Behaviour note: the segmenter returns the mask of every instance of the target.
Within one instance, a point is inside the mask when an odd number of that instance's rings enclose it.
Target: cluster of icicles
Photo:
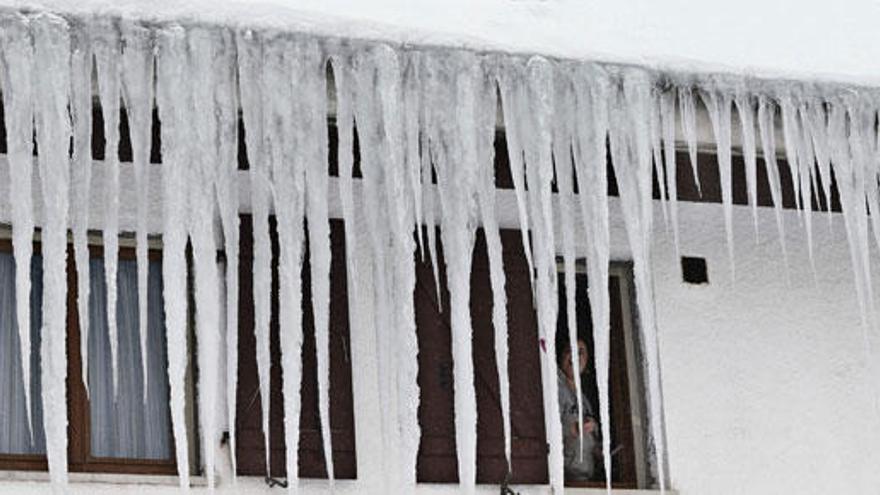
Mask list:
[[[502,111],[522,238],[531,273],[540,337],[546,344],[540,358],[551,484],[555,493],[563,493],[563,464],[554,351],[557,315],[557,235],[561,240],[571,345],[576,356],[574,299],[575,244],[585,244],[603,438],[609,438],[609,225],[605,146],[610,149],[633,261],[646,376],[655,478],[665,488],[660,379],[651,277],[652,173],[666,180],[662,190],[678,246],[675,169],[676,126],[680,126],[694,165],[696,161],[696,105],[705,103],[716,135],[725,219],[732,262],[731,126],[734,107],[741,123],[749,202],[757,213],[756,136],[760,138],[781,233],[781,187],[776,160],[775,115],[781,114],[786,156],[809,236],[811,192],[830,198],[832,166],[840,196],[866,329],[872,323],[868,217],[880,242],[879,215],[866,215],[878,202],[877,103],[857,92],[721,77],[682,77],[634,68],[455,50],[396,48],[385,44],[203,26],[145,25],[133,21],[5,13],[0,20],[0,73],[7,131],[18,320],[25,383],[29,383],[29,270],[34,230],[34,201],[42,201],[43,317],[41,357],[48,464],[53,482],[67,482],[66,331],[66,236],[72,232],[78,279],[80,329],[88,330],[87,228],[98,224],[103,235],[114,387],[116,383],[115,288],[119,230],[118,111],[122,101],[130,118],[137,210],[136,228],[141,344],[146,342],[147,235],[161,233],[171,418],[181,485],[188,486],[189,456],[184,414],[187,355],[187,241],[193,248],[200,423],[208,483],[213,485],[216,460],[212,442],[218,439],[218,358],[226,347],[228,419],[234,467],[238,273],[237,121],[240,110],[246,130],[254,236],[254,307],[260,392],[265,402],[269,398],[271,250],[268,216],[276,214],[280,249],[278,266],[287,474],[296,480],[302,344],[300,271],[308,241],[317,348],[319,405],[324,452],[331,452],[329,421],[328,313],[330,252],[328,215],[328,64],[332,67],[338,132],[339,190],[348,253],[347,268],[353,312],[359,299],[374,305],[384,480],[392,494],[410,492],[416,481],[416,457],[419,446],[417,356],[414,308],[415,258],[420,250],[436,260],[435,226],[439,226],[447,266],[454,364],[456,446],[461,490],[473,493],[476,475],[476,408],[469,308],[471,259],[476,229],[483,228],[487,239],[505,451],[509,463],[511,446],[505,282],[496,210],[493,143],[498,105]],[[93,71],[105,121],[107,174],[103,219],[88,217]],[[161,121],[162,231],[147,232],[151,111],[156,107]],[[40,198],[31,198],[33,132],[39,144]],[[354,123],[359,137],[362,179],[352,180]],[[603,442],[606,479],[610,479],[610,442]],[[217,268],[215,251],[226,250],[226,274]],[[358,279],[369,274],[371,294],[364,294]],[[220,304],[219,282],[226,276],[226,303]],[[262,424],[268,436],[269,409],[264,402]],[[86,361],[88,337],[83,334],[81,353]],[[222,236],[214,235],[214,219],[219,217]],[[332,479],[332,455],[324,456]],[[219,324],[229,325],[222,343]]]

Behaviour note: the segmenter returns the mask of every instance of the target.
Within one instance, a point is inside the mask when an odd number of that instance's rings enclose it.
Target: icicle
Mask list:
[[[610,343],[610,303],[608,287],[610,239],[609,228],[607,187],[607,147],[609,82],[606,74],[597,67],[590,66],[581,70],[575,80],[576,102],[574,143],[575,163],[582,217],[587,245],[588,294],[591,311],[597,384],[599,395],[600,419],[603,439],[611,439],[609,383]],[[602,446],[607,490],[611,488],[611,441],[604,441]]]
[[[0,48],[2,56],[2,92],[8,148],[8,159],[10,176],[9,203],[11,208],[12,240],[15,264],[16,320],[19,340],[25,405],[31,442],[33,441],[33,429],[30,358],[31,354],[30,295],[31,291],[30,268],[33,248],[34,214],[32,187],[34,115],[33,49],[28,19],[17,14],[3,15],[0,26]]]
[[[455,431],[459,482],[464,493],[475,493],[477,458],[477,410],[472,351],[473,330],[470,312],[470,282],[477,213],[476,190],[479,162],[477,139],[478,112],[483,108],[477,99],[480,86],[478,61],[474,55],[463,52],[426,57],[425,76],[427,80],[425,94],[426,104],[430,107],[429,138],[437,176],[437,187],[441,209],[441,233],[446,264],[446,276],[450,299],[450,312],[455,409]]]
[[[187,169],[190,165],[189,147],[192,142],[190,116],[186,111],[186,69],[187,65],[185,31],[177,26],[157,31],[157,76],[156,99],[161,122],[162,164],[163,244],[162,273],[171,415],[178,473],[181,487],[189,487],[189,453],[187,437],[185,405],[186,401],[186,371],[188,359],[187,314],[187,265],[185,255],[187,240],[186,220],[188,210]]]
[[[270,174],[263,123],[264,119],[263,113],[270,111],[263,106],[262,95],[265,90],[263,79],[263,41],[252,31],[246,30],[236,34],[240,96],[248,160],[250,168],[252,219],[254,253],[253,266],[254,322],[257,365],[259,381],[265,454],[266,474],[271,477],[270,462],[269,420],[270,402],[270,339],[269,335],[271,274],[271,241],[269,235],[269,214],[271,203],[269,180]]]
[[[70,206],[69,211],[77,276],[77,304],[80,341],[80,354],[81,380],[87,396],[89,396],[88,367],[90,270],[88,243],[89,202],[92,160],[91,151],[92,111],[92,56],[87,28],[79,27],[71,30],[73,49],[71,55],[71,115],[73,120],[74,140],[71,170]]]
[[[418,419],[419,395],[418,376],[418,343],[416,333],[414,300],[412,296],[416,283],[413,231],[413,215],[408,211],[412,200],[408,197],[406,161],[403,154],[404,142],[401,67],[397,54],[387,46],[381,46],[376,52],[377,108],[381,114],[382,160],[374,160],[372,167],[374,175],[376,166],[383,166],[384,184],[384,193],[386,204],[390,252],[383,253],[386,268],[393,277],[388,288],[393,306],[393,346],[387,347],[394,350],[397,375],[391,383],[396,383],[396,390],[391,390],[397,397],[397,419],[401,449],[399,453],[400,481],[404,490],[411,490],[416,482],[416,462],[421,435]],[[386,332],[387,337],[392,337],[391,332]]]
[[[727,237],[727,243],[731,274],[731,280],[735,280],[734,246],[732,208],[733,204],[732,190],[731,137],[731,96],[722,90],[712,89],[702,94],[712,125],[715,137],[723,207],[725,220],[725,229]]]
[[[43,286],[41,345],[40,358],[47,460],[51,479],[56,486],[67,484],[67,438],[68,424],[66,382],[67,374],[66,337],[67,299],[67,256],[68,196],[70,175],[69,146],[72,132],[68,112],[70,84],[70,40],[67,23],[61,18],[48,14],[40,14],[32,19],[35,51],[33,57],[35,73],[43,76],[35,78],[35,93],[41,96],[35,99],[36,138],[40,144],[38,163],[40,171],[44,221],[42,230]]]
[[[147,356],[148,318],[148,304],[147,291],[149,261],[148,257],[147,228],[149,181],[149,167],[153,97],[153,64],[151,34],[149,29],[126,22],[123,26],[123,35],[125,42],[122,57],[123,93],[128,116],[135,175],[136,203],[136,243],[139,329],[143,385],[143,399],[145,405],[148,397],[148,360]]]
[[[400,460],[396,420],[398,408],[396,395],[392,389],[395,356],[390,346],[393,341],[393,319],[387,310],[389,302],[388,287],[390,274],[386,270],[385,252],[387,225],[378,215],[378,211],[384,211],[382,192],[382,178],[380,130],[381,123],[376,92],[375,79],[377,73],[374,50],[357,53],[353,61],[354,115],[357,126],[360,154],[360,163],[363,176],[363,205],[361,209],[366,220],[368,235],[367,251],[373,278],[373,302],[376,309],[374,324],[376,336],[376,352],[378,365],[379,397],[381,406],[382,477],[386,490],[390,492],[399,489],[401,474],[404,468],[398,465]]]
[[[105,140],[104,165],[104,222],[102,231],[106,293],[107,330],[110,347],[113,391],[114,401],[118,391],[118,339],[117,316],[117,277],[119,221],[119,162],[118,151],[119,141],[120,91],[120,44],[119,34],[110,22],[99,22],[94,33],[93,44],[97,70],[97,79],[103,119]]]
[[[572,142],[574,99],[572,81],[566,77],[567,70],[557,70],[556,78],[555,99],[555,111],[556,117],[553,122],[553,148],[555,171],[558,188],[559,225],[562,236],[566,315],[570,355],[575,387],[578,418],[583,418],[582,389],[579,370],[578,331],[575,297],[576,287],[575,244],[575,209],[576,203],[573,179]],[[583,461],[583,421],[577,421],[579,444],[579,460]],[[563,435],[569,434],[564,430],[568,425],[563,425]]]
[[[509,335],[506,288],[506,277],[503,264],[503,252],[496,212],[494,157],[494,139],[496,130],[497,96],[497,87],[494,77],[484,72],[478,96],[480,105],[477,114],[477,199],[485,237],[489,262],[490,282],[492,293],[493,314],[492,318],[496,365],[499,383],[499,393],[505,454],[508,473],[512,471],[511,456],[511,433],[509,367]]]
[[[190,144],[192,163],[187,167],[190,204],[189,224],[195,278],[196,336],[198,344],[199,394],[199,419],[203,449],[202,458],[209,488],[214,488],[216,444],[220,437],[217,414],[217,402],[219,381],[220,341],[219,275],[216,257],[217,248],[213,229],[216,216],[215,186],[219,157],[219,136],[218,113],[215,107],[215,82],[212,64],[220,41],[217,31],[204,28],[193,28],[188,33],[189,56],[186,77],[192,89],[184,89],[184,95],[191,94],[192,101],[184,100],[181,104],[194,122],[194,139]]]
[[[423,252],[422,225],[423,221],[422,204],[422,162],[419,150],[420,146],[419,123],[422,103],[420,99],[420,73],[421,55],[417,52],[411,52],[406,55],[403,78],[404,146],[405,160],[410,190],[406,195],[411,195],[413,202],[413,208],[414,224],[420,250]]]
[[[361,154],[361,168],[363,172],[364,210],[369,236],[369,252],[373,272],[380,398],[382,409],[383,478],[389,491],[411,490],[415,482],[416,457],[420,436],[417,417],[419,391],[416,379],[417,372],[414,304],[412,295],[415,285],[414,244],[412,233],[412,216],[408,214],[407,177],[403,148],[401,71],[397,54],[386,45],[377,45],[361,52],[354,62],[356,86],[355,110]]]
[[[653,88],[652,104],[648,115],[654,170],[660,194],[661,208],[664,224],[668,232],[669,224],[668,201],[668,194],[666,180],[667,171],[663,161],[662,136],[661,123],[660,95],[662,91],[660,88]]]
[[[505,134],[508,153],[508,160],[516,197],[519,223],[525,255],[530,274],[534,277],[534,265],[529,237],[529,215],[526,199],[523,154],[521,120],[526,117],[523,109],[517,107],[524,98],[522,94],[525,76],[519,64],[515,63],[509,63],[502,67],[499,79],[499,85],[501,94],[502,110],[505,126]]]
[[[864,357],[871,377],[876,375],[876,367],[870,333],[876,326],[876,310],[874,300],[871,273],[868,233],[868,212],[865,199],[865,180],[876,180],[874,176],[866,177],[864,148],[866,135],[870,136],[874,130],[874,115],[867,118],[864,110],[866,102],[851,97],[831,103],[827,124],[831,161],[837,183],[853,268],[856,293],[861,315]],[[875,416],[880,410],[876,386],[871,388]],[[849,133],[847,133],[847,120],[849,120]]]
[[[223,233],[226,256],[225,292],[226,346],[226,387],[227,423],[229,435],[233,482],[237,471],[236,444],[236,419],[238,364],[238,346],[239,258],[238,173],[238,101],[236,87],[236,67],[234,37],[230,31],[222,30],[219,34],[221,42],[219,53],[213,60],[212,69],[214,74],[216,110],[218,114],[218,163],[216,181],[216,192]]]
[[[426,132],[420,132],[421,163],[422,199],[425,228],[427,235],[428,254],[431,260],[435,289],[438,296],[438,310],[443,311],[441,292],[441,284],[439,272],[439,263],[436,234],[437,227],[435,210],[437,206],[432,180],[433,172],[433,158],[430,150],[431,146]],[[420,129],[426,129],[426,122],[432,118],[427,105],[423,105],[420,114]],[[424,256],[424,244],[421,252]]]
[[[857,112],[852,124],[850,134],[852,151],[857,169],[863,174],[864,190],[868,208],[867,212],[876,247],[880,247],[880,185],[878,185],[878,157],[874,141],[876,137],[875,110],[871,107],[871,103],[867,98],[863,97],[857,101]],[[866,277],[870,280],[870,274]]]
[[[331,59],[335,84],[336,106],[337,150],[337,157],[339,170],[339,185],[345,236],[347,278],[350,297],[349,308],[356,308],[359,297],[359,268],[357,264],[358,242],[356,226],[358,222],[354,205],[352,177],[353,167],[353,145],[352,70],[350,60],[341,54],[335,54]],[[350,318],[355,321],[352,314]]]
[[[646,73],[633,69],[623,74],[623,89],[611,98],[612,106],[609,132],[613,163],[620,193],[620,200],[633,259],[637,304],[643,337],[642,342],[648,381],[648,405],[650,416],[651,438],[654,444],[656,477],[659,482],[661,493],[665,491],[665,441],[662,430],[662,392],[660,380],[659,345],[655,320],[650,248],[650,236],[652,228],[651,161],[649,130],[642,117],[649,111],[650,81]]]
[[[755,116],[750,96],[741,90],[735,94],[734,100],[741,125],[742,133],[742,143],[748,199],[752,209],[756,242],[758,238],[758,209],[757,186],[757,163],[755,129]]]
[[[814,98],[807,101],[805,114],[803,115],[805,132],[809,134],[812,144],[822,185],[822,189],[825,200],[829,227],[834,217],[832,208],[831,181],[832,183],[829,139],[827,128],[826,110],[820,100]]]
[[[300,389],[302,370],[302,298],[301,275],[304,243],[305,179],[307,162],[301,151],[307,148],[305,123],[297,119],[294,106],[303,103],[294,94],[292,82],[296,80],[301,54],[300,47],[290,40],[279,38],[264,46],[262,103],[264,111],[263,123],[266,140],[267,156],[272,178],[272,189],[275,196],[279,252],[278,262],[279,300],[285,303],[279,305],[279,328],[281,355],[286,456],[286,471],[290,492],[296,491],[298,483],[298,453],[301,404]]]
[[[330,372],[329,339],[330,273],[331,257],[328,203],[328,180],[327,169],[328,143],[326,119],[327,115],[326,64],[315,42],[303,42],[294,65],[295,85],[302,107],[300,111],[300,139],[298,151],[304,162],[306,203],[305,211],[307,216],[314,329],[317,364],[319,414],[323,449],[327,474],[332,486],[334,475],[330,421],[330,396],[329,392]]]
[[[789,275],[784,226],[781,184],[776,156],[776,147],[774,105],[764,96],[759,96],[758,103],[758,123],[761,139],[763,157],[767,174],[776,220],[785,270],[787,280]]]
[[[532,244],[535,265],[534,288],[538,319],[539,335],[544,345],[541,355],[541,368],[546,434],[550,446],[548,463],[550,484],[555,492],[562,493],[564,480],[563,472],[562,437],[558,398],[558,376],[555,352],[555,338],[558,306],[557,279],[552,209],[552,182],[553,178],[551,121],[554,104],[554,76],[551,64],[544,58],[534,57],[528,61],[526,68],[525,93],[521,93],[521,98],[513,101],[519,108],[524,128],[522,133],[528,189],[527,194],[530,218],[533,231]]]
[[[674,252],[676,261],[680,258],[680,238],[678,214],[677,169],[676,150],[675,95],[674,90],[668,90],[660,95],[660,106],[661,128],[667,183],[669,190],[669,207],[673,232]]]
[[[805,229],[809,259],[814,275],[816,274],[813,252],[811,213],[812,208],[810,179],[812,172],[813,157],[806,152],[797,110],[799,103],[799,96],[784,91],[779,98],[782,118],[786,157],[791,173],[797,206],[800,210]]]
[[[680,87],[678,90],[678,95],[681,114],[681,120],[682,132],[687,144],[688,151],[693,174],[699,196],[701,193],[701,184],[698,171],[698,155],[696,121],[696,108],[695,97],[691,88],[687,87]]]

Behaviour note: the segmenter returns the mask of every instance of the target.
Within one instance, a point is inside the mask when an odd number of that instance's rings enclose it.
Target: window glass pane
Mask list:
[[[20,343],[16,321],[15,268],[13,254],[0,251],[0,398],[0,450],[2,454],[45,454],[45,443],[40,386],[41,375],[39,358],[42,296],[42,258],[35,254],[31,263],[31,294],[30,298],[31,314],[31,372],[30,387],[33,427],[33,440],[31,437],[27,421],[21,365]]]
[[[119,260],[117,277],[118,385],[115,401],[112,380],[112,369],[106,312],[106,290],[103,258],[93,258],[90,262],[90,293],[89,304],[90,320],[88,365],[89,373],[91,455],[95,457],[154,459],[171,459],[171,451],[164,317],[162,295],[161,262],[152,260],[149,265],[148,298],[148,340],[147,344],[148,376],[148,395],[144,397],[138,318],[137,266],[135,260]]]

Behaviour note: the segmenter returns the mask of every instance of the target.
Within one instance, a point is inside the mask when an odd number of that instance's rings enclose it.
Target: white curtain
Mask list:
[[[40,385],[41,374],[39,357],[42,296],[42,258],[36,253],[32,259],[31,268],[32,291],[30,299],[31,313],[31,371],[30,390],[34,430],[32,443],[28,429],[22,376],[20,346],[16,318],[15,281],[15,268],[13,255],[9,253],[0,253],[0,454],[45,454],[45,442]]]
[[[119,379],[118,394],[114,402],[112,383],[110,350],[106,314],[106,292],[103,259],[93,258],[90,265],[91,289],[89,304],[90,318],[89,349],[90,425],[91,455],[95,457],[154,459],[171,459],[171,450],[165,334],[162,294],[161,262],[150,261],[148,288],[148,340],[147,345],[148,373],[148,392],[146,404],[144,400],[138,320],[137,273],[135,260],[120,260],[117,274],[118,292],[117,320],[118,324],[118,375]]]

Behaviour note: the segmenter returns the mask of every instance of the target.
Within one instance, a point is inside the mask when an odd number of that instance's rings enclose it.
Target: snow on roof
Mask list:
[[[181,20],[282,29],[353,38],[382,39],[391,42],[545,54],[556,57],[626,63],[687,72],[732,72],[764,77],[880,85],[880,75],[876,62],[880,57],[880,44],[876,43],[875,26],[880,25],[880,3],[875,0],[847,0],[846,6],[817,0],[707,0],[696,2],[685,0],[650,1],[566,0],[229,0],[0,0],[0,6],[78,13],[100,13],[160,21]]]

